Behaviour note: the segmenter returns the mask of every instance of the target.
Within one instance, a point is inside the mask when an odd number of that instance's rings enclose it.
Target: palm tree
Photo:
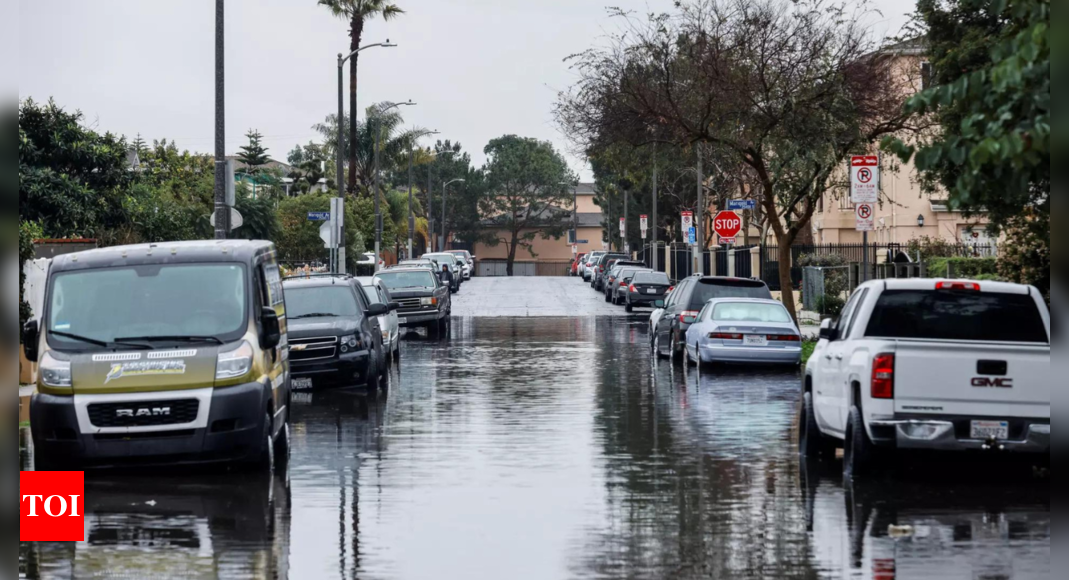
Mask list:
[[[418,127],[402,130],[403,118],[398,110],[393,110],[382,114],[382,104],[368,107],[366,111],[366,119],[358,123],[358,136],[355,147],[348,147],[346,152],[350,160],[348,177],[351,184],[350,193],[366,192],[369,196],[373,186],[374,146],[375,133],[379,135],[380,172],[385,177],[398,168],[407,167],[407,156],[410,146],[414,146],[417,139],[427,133],[426,129]],[[314,125],[313,129],[322,135],[325,149],[332,152],[338,141],[336,115],[331,115],[322,123]]]
[[[351,40],[350,51],[354,52],[360,49],[366,22],[380,15],[385,22],[405,13],[402,9],[388,0],[319,0],[318,4],[329,9],[333,15],[349,23]],[[359,54],[354,54],[350,61],[350,102],[349,143],[357,142],[357,75]],[[356,193],[356,175],[352,168],[356,166],[356,148],[349,148],[349,166],[348,189],[349,193]]]
[[[385,194],[389,215],[396,227],[394,243],[395,255],[400,255],[401,247],[407,247],[408,222],[408,192],[394,189]],[[429,238],[427,218],[421,216],[425,213],[418,197],[413,197],[412,214],[416,216],[414,235]]]

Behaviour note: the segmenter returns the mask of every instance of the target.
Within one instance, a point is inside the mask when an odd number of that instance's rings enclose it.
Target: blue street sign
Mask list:
[[[727,207],[728,211],[755,210],[756,206],[756,201],[751,199],[749,200],[728,200]]]
[[[318,222],[329,221],[331,218],[331,214],[328,210],[328,212],[308,212],[308,221]]]
[[[582,240],[583,239],[575,241],[577,242],[575,243],[581,245],[585,244],[589,244],[590,243],[589,240]]]
[[[696,227],[690,227],[688,233],[688,242],[690,245],[694,245],[697,243],[696,234]]]

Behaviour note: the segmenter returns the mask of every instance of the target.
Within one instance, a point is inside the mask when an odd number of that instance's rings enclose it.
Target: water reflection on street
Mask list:
[[[742,369],[700,372],[652,361],[642,317],[557,319],[458,318],[447,343],[409,335],[388,394],[373,399],[355,388],[299,395],[292,427],[292,461],[275,477],[218,473],[88,474],[86,496],[87,543],[20,545],[20,577],[33,579],[94,578],[522,579],[717,578],[982,578],[1045,579],[1051,576],[1049,483],[1021,477],[991,482],[988,469],[969,476],[920,478],[844,487],[839,466],[800,466],[792,439],[799,373]]]

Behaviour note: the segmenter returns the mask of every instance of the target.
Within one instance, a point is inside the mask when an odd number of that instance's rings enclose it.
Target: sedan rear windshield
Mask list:
[[[636,274],[633,281],[636,285],[641,284],[661,285],[670,286],[670,281],[666,273],[641,272]]]
[[[432,289],[437,286],[437,278],[431,271],[414,271],[412,272],[386,272],[378,274],[376,277],[384,283],[389,290],[411,290]]]
[[[711,315],[711,320],[716,321],[765,323],[789,323],[793,321],[784,307],[778,304],[748,303],[741,302],[737,303],[721,303],[716,305]]]
[[[294,287],[285,289],[286,298],[287,314],[289,319],[294,320],[309,318],[336,317],[351,317],[358,316],[361,311],[355,295],[348,283],[330,286],[310,287]]]
[[[691,306],[698,310],[711,299],[733,298],[772,299],[772,295],[766,285],[759,281],[737,280],[701,280],[695,287],[690,302]]]
[[[1038,343],[1049,344],[1049,339],[1044,322],[1034,299],[1027,295],[988,293],[965,291],[888,290],[883,293],[877,302],[865,336],[889,338]]]

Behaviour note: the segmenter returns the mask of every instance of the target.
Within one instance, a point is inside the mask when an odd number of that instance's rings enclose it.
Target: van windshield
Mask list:
[[[429,271],[411,271],[409,272],[386,272],[378,274],[376,278],[382,281],[389,290],[405,290],[434,289],[437,285],[436,278],[434,274]]]
[[[309,318],[340,317],[354,317],[359,315],[361,310],[356,297],[348,284],[313,287],[299,287],[285,288],[286,298],[287,315],[290,320]]]
[[[247,324],[246,279],[244,266],[240,264],[186,264],[182,265],[152,265],[58,273],[53,279],[50,294],[47,325],[50,343],[57,347],[83,349],[92,345],[80,338],[109,343],[123,337],[213,337],[226,342],[235,340],[245,332]]]

